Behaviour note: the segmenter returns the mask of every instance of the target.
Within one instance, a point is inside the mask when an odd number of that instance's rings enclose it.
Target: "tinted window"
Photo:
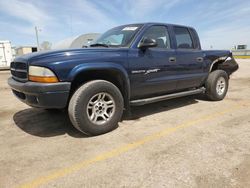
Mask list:
[[[191,28],[190,30],[189,30],[193,38],[194,47],[195,49],[199,49],[200,47],[199,37],[198,36],[195,30]]]
[[[164,26],[153,26],[149,28],[145,33],[142,39],[145,38],[150,38],[156,40],[157,44],[156,48],[168,48],[166,49],[170,48],[170,40],[168,32],[166,27]]]
[[[177,44],[177,48],[182,48],[189,49],[194,47],[191,36],[187,28],[181,27],[174,27],[174,30]]]

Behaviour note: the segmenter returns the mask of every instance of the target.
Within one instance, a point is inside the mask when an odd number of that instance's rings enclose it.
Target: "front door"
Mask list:
[[[144,35],[141,39],[148,38],[155,39],[157,43],[157,46],[153,48],[149,48],[145,50],[138,49],[130,49],[128,56],[129,62],[129,70],[131,85],[131,99],[143,98],[168,93],[175,90],[177,82],[176,77],[176,68],[177,64],[175,62],[175,50],[171,49],[171,44],[169,35],[167,27],[159,25],[160,26],[152,26],[146,30]]]

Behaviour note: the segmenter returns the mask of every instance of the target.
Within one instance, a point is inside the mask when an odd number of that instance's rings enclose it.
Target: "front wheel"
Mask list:
[[[228,88],[228,83],[229,83],[228,79],[228,75],[225,71],[221,70],[216,70],[212,72],[209,75],[205,85],[206,87],[206,94],[209,99],[215,101],[223,100],[226,95]]]
[[[109,82],[102,80],[96,80],[85,83],[77,89],[70,100],[68,109],[69,117],[74,127],[80,131],[86,134],[91,135],[97,135],[106,133],[118,127],[118,123],[121,118],[123,111],[123,98],[121,93],[119,89],[113,84]]]

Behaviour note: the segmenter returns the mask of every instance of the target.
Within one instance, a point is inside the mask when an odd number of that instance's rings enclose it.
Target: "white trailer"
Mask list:
[[[10,67],[10,64],[13,58],[12,51],[11,42],[9,41],[0,41],[0,68],[5,68]]]

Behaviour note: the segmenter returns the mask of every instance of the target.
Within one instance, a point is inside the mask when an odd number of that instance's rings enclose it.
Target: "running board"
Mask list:
[[[205,88],[203,87],[198,89],[187,91],[171,94],[149,98],[141,99],[130,101],[130,105],[133,106],[138,106],[147,104],[161,101],[175,98],[182,97],[190,95],[198,94],[203,93],[205,92]]]

